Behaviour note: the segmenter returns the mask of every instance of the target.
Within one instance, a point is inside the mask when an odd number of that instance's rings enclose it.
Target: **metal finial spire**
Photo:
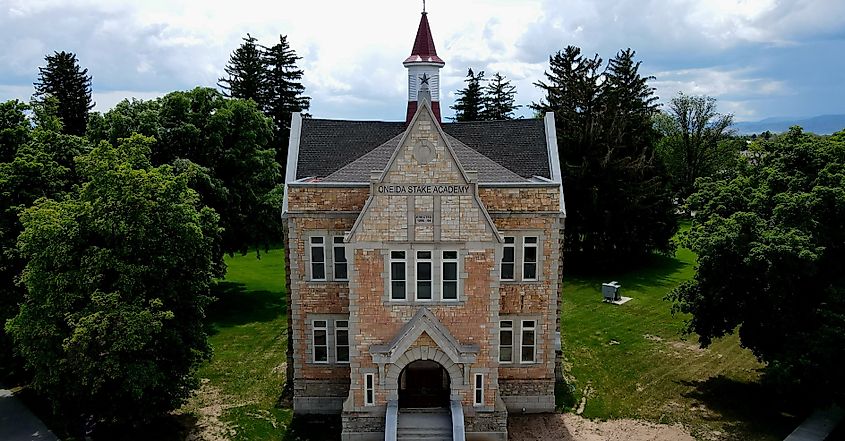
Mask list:
[[[423,0],[423,11],[422,11],[425,15],[426,11],[426,0]]]

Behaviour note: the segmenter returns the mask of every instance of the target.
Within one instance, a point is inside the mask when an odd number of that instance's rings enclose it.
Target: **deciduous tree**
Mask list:
[[[673,189],[679,199],[683,200],[692,193],[695,180],[700,177],[710,176],[735,168],[739,153],[736,143],[728,142],[733,115],[718,113],[716,99],[708,96],[692,96],[681,93],[670,101],[667,112],[658,117],[656,126],[663,136],[659,144],[658,152],[671,177]]]
[[[829,138],[806,134],[797,127],[782,135],[755,141],[757,160],[743,165],[734,177],[700,178],[688,200],[689,208],[697,213],[684,244],[699,255],[695,278],[675,289],[669,297],[675,301],[675,311],[691,314],[686,330],[698,334],[700,343],[705,347],[715,339],[737,331],[743,346],[751,349],[758,358],[766,363],[766,378],[782,386],[793,387],[813,400],[838,399],[841,403],[845,395],[845,378],[835,374],[845,362],[845,252],[845,131]]]
[[[77,162],[84,183],[63,199],[41,198],[21,215],[24,230],[19,239],[20,249],[27,263],[21,279],[27,294],[18,314],[5,325],[33,375],[32,386],[66,417],[128,427],[178,407],[198,384],[194,369],[211,354],[202,321],[210,283],[215,274],[213,248],[219,234],[218,219],[213,210],[201,205],[197,194],[188,187],[188,176],[176,172],[172,166],[153,167],[148,157],[153,140],[136,134],[115,148],[104,141]]]

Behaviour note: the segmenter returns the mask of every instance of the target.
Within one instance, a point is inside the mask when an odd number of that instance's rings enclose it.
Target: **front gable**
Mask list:
[[[380,171],[374,171],[369,200],[357,220],[348,238],[349,242],[479,242],[500,241],[500,236],[478,196],[475,173],[465,171],[426,101],[422,101],[386,167]]]

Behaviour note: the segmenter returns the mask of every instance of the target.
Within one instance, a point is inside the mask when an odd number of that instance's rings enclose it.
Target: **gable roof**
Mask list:
[[[334,182],[369,182],[369,173],[373,170],[383,170],[408,125],[402,122],[356,121],[303,118],[295,180],[311,177]],[[542,119],[523,119],[519,120],[442,123],[441,127],[459,159],[467,170],[478,170],[480,183],[529,181],[535,176],[552,179],[546,142],[546,128]]]

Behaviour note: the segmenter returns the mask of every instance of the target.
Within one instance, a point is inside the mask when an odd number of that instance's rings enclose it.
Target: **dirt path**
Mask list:
[[[696,440],[679,425],[665,425],[627,419],[603,421],[592,421],[573,414],[543,414],[539,415],[511,416],[508,423],[509,441],[688,441]]]

